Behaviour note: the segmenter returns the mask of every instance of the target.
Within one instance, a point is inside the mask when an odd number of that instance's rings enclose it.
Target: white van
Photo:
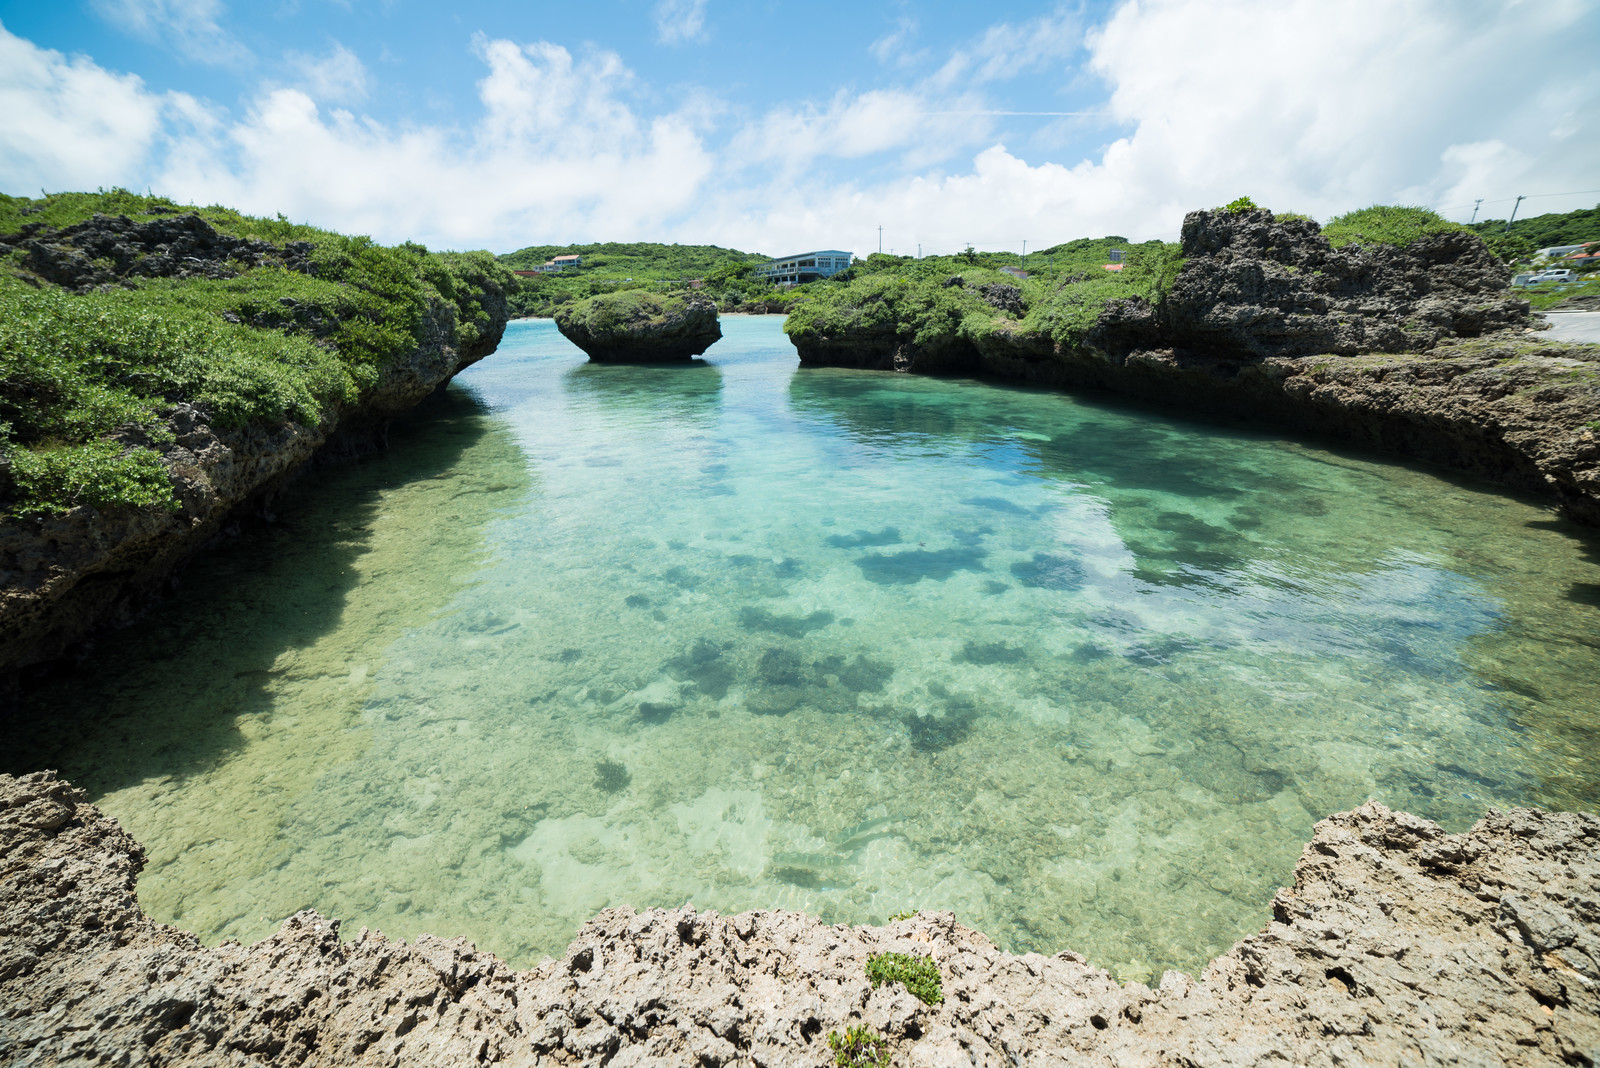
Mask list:
[[[1570,283],[1576,281],[1576,273],[1570,269],[1551,269],[1529,275],[1523,285],[1535,285],[1549,283]]]

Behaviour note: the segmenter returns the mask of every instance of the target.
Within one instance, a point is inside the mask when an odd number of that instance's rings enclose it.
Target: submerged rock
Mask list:
[[[10,1062],[313,1065],[514,1063],[831,1064],[827,1033],[865,1024],[888,1038],[896,1063],[1250,1064],[1593,1064],[1600,1053],[1600,817],[1533,810],[1494,811],[1461,836],[1373,802],[1322,821],[1296,867],[1294,886],[1274,895],[1271,923],[1212,962],[1198,979],[1167,971],[1154,986],[1121,982],[1075,953],[1009,955],[946,912],[924,912],[877,927],[832,926],[805,914],[761,910],[730,917],[692,909],[606,909],[584,926],[562,958],[519,973],[463,940],[422,936],[411,946],[366,931],[344,942],[338,921],[301,911],[259,944],[203,947],[193,935],[145,918],[134,895],[145,854],[139,844],[51,772],[0,781],[0,1050]],[[865,975],[869,954],[910,952],[937,962],[946,1000],[928,1007],[889,983],[874,990]],[[838,853],[770,857],[800,886],[849,879],[848,858]],[[868,837],[880,830],[867,824],[846,834]],[[1130,961],[1118,973],[1148,972]]]
[[[554,318],[559,331],[596,362],[649,362],[687,360],[700,355],[722,336],[715,303],[708,297],[697,295],[667,295],[636,290],[598,295],[560,307]]]

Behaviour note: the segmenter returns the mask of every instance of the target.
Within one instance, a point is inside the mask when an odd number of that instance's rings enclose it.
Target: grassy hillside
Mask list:
[[[498,257],[503,264],[513,269],[531,269],[561,255],[581,255],[583,259],[582,274],[594,278],[646,281],[702,278],[719,267],[748,263],[761,264],[771,258],[760,253],[748,253],[712,245],[692,245],[608,242],[595,244],[558,246],[531,246]]]
[[[1028,256],[975,253],[919,259],[874,255],[829,282],[817,285],[792,312],[784,329],[793,337],[893,333],[900,341],[933,348],[955,340],[976,341],[996,329],[1017,329],[1074,345],[1081,342],[1108,302],[1133,296],[1156,301],[1182,265],[1178,245],[1156,241],[1132,245],[1118,237],[1075,240]],[[1034,273],[1022,281],[1000,271],[997,267],[1025,262]],[[1122,271],[1103,270],[1113,247],[1124,250]]]
[[[611,243],[557,246],[549,245],[531,246],[499,257],[500,263],[515,270],[529,270],[559,255],[582,255],[583,263],[579,270],[523,279],[512,298],[513,314],[548,316],[564,305],[599,294],[628,289],[669,291],[692,279],[706,279],[717,291],[743,300],[770,287],[754,280],[753,269],[771,257],[710,245]]]
[[[134,269],[85,293],[54,284],[26,240],[13,237],[0,246],[0,518],[59,513],[79,504],[106,509],[177,506],[159,451],[173,437],[166,418],[177,403],[193,404],[211,425],[224,428],[315,421],[338,406],[357,402],[377,383],[382,366],[425,340],[428,308],[441,301],[454,307],[458,345],[471,346],[490,320],[481,300],[515,281],[488,253],[438,254],[412,243],[389,249],[371,241],[216,207],[197,208],[116,190],[35,198],[0,196],[0,235],[32,234],[48,245],[71,245],[51,232],[105,213],[147,223],[195,212],[223,235],[268,243],[273,249],[244,260],[209,265],[213,277],[150,277]],[[129,268],[102,254],[91,265],[109,271]]]
[[[1530,250],[1555,246],[1600,241],[1600,204],[1595,207],[1566,213],[1553,213],[1517,219],[1510,227],[1510,235],[1525,242]],[[1485,237],[1506,232],[1506,220],[1486,220],[1469,227]]]

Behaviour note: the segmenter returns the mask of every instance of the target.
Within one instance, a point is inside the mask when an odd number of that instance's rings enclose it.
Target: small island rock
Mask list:
[[[561,307],[554,316],[559,331],[596,362],[648,362],[685,360],[698,356],[722,336],[715,303],[708,297],[697,295],[668,295],[634,290],[608,294],[601,294]]]

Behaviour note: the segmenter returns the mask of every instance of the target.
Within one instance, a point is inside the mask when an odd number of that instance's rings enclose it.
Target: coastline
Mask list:
[[[1586,1062],[1600,1046],[1600,817],[1525,809],[1489,813],[1464,835],[1373,802],[1319,822],[1295,869],[1295,883],[1273,897],[1273,921],[1193,976],[1167,971],[1156,985],[1118,981],[1076,953],[1008,955],[948,912],[922,912],[875,927],[830,926],[804,914],[758,911],[731,917],[682,909],[606,909],[581,929],[563,956],[519,973],[464,940],[420,936],[412,946],[366,930],[344,942],[338,922],[304,910],[262,942],[204,947],[192,934],[148,920],[135,899],[143,848],[67,783],[48,773],[0,777],[0,839],[11,862],[1,877],[0,935],[7,946],[0,969],[0,1052],[29,1063],[56,1064],[125,1057],[169,1063],[321,1064],[556,1063],[831,1064],[826,1034],[864,1024],[888,1038],[900,1064],[1005,1063],[1071,1057],[1074,1063],[1340,1064],[1470,1060],[1517,1065]],[[879,951],[933,958],[944,999],[926,1005],[894,983],[871,986],[866,959]]]

